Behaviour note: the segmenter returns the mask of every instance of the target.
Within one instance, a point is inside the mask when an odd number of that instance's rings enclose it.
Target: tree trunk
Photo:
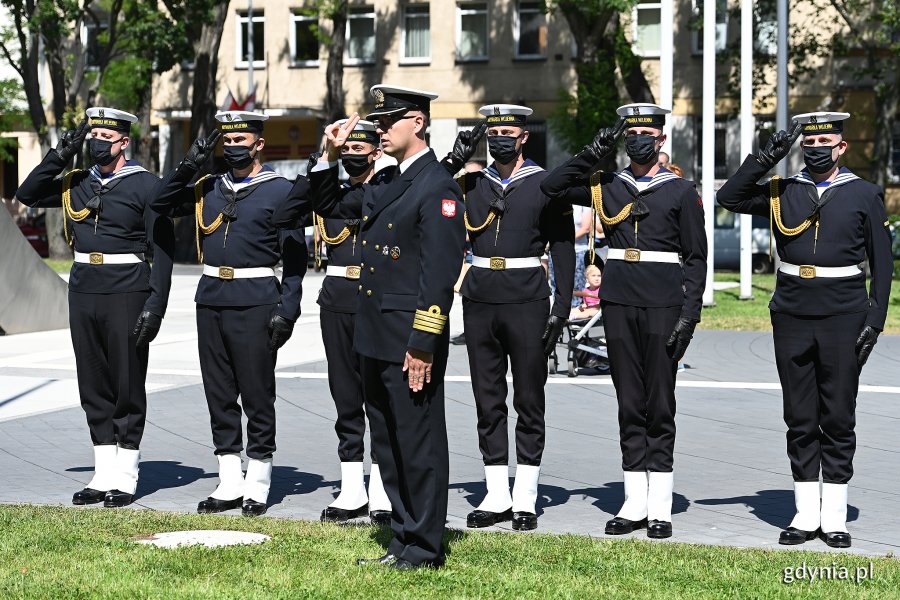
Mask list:
[[[208,135],[215,127],[215,114],[217,107],[216,95],[217,81],[218,53],[230,2],[220,0],[212,7],[212,19],[203,25],[198,42],[195,46],[195,62],[191,108],[192,115],[190,132],[191,140],[203,135]]]
[[[327,92],[324,107],[326,122],[332,123],[346,116],[345,111],[345,98],[343,86],[343,58],[346,40],[346,29],[348,13],[348,0],[339,0],[334,10],[329,16],[332,22],[332,32],[326,71]]]

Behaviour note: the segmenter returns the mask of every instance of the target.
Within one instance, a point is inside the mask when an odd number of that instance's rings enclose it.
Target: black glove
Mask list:
[[[684,317],[680,317],[673,330],[666,344],[666,349],[669,356],[676,361],[681,360],[686,352],[693,335],[697,320]]]
[[[879,331],[872,327],[867,325],[863,329],[856,342],[856,351],[858,362],[858,367],[860,371],[866,362],[876,343],[879,335]]]
[[[586,145],[580,153],[591,157],[595,161],[599,161],[614,151],[619,139],[626,128],[626,122],[624,118],[620,118],[619,122],[613,127],[599,129],[592,142]]]
[[[75,129],[64,131],[59,137],[55,150],[60,157],[67,163],[80,152],[85,138],[89,130],[88,124],[86,120],[82,120]]]
[[[445,169],[452,175],[461,169],[471,158],[474,154],[487,129],[486,121],[482,121],[470,131],[461,131],[457,137],[452,150],[441,162]]]
[[[206,138],[201,137],[196,139],[181,163],[198,172],[212,155],[215,149],[217,143],[222,134],[220,130],[214,129],[212,133]]]
[[[756,156],[757,161],[768,170],[772,168],[779,162],[788,155],[793,145],[802,132],[802,126],[797,120],[792,120],[790,132],[783,131],[778,131],[770,137],[764,149],[760,150]]]
[[[565,317],[550,315],[547,321],[544,332],[542,336],[542,342],[544,349],[545,356],[549,356],[554,352],[557,340],[558,340],[567,321]]]
[[[282,347],[291,337],[294,326],[293,322],[277,314],[272,317],[268,328],[270,337],[268,346],[270,350],[276,350]]]
[[[322,152],[314,152],[309,156],[307,166],[306,177],[309,177],[313,169],[317,164],[322,156]]]
[[[139,316],[132,333],[137,336],[136,345],[137,347],[149,345],[157,335],[161,327],[162,321],[161,317],[149,311],[143,310]]]

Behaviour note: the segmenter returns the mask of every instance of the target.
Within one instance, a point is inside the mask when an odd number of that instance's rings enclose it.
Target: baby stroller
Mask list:
[[[565,346],[566,350],[567,373],[569,377],[577,377],[579,368],[594,369],[600,374],[609,374],[609,359],[605,339],[590,336],[592,329],[602,325],[602,313],[598,312],[588,319],[578,319],[569,321],[557,344]],[[549,373],[557,373],[559,366],[557,349],[548,358]]]

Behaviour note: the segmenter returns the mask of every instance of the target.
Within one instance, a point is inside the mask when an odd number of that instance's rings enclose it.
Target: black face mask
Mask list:
[[[233,169],[243,169],[251,165],[255,157],[250,154],[250,147],[242,145],[226,145],[224,148],[224,159],[227,165]]]
[[[516,148],[516,143],[519,137],[505,136],[488,136],[488,143],[489,153],[495,161],[501,164],[508,164],[516,160],[521,152],[521,147]]]
[[[640,165],[645,165],[656,161],[659,153],[656,147],[657,137],[647,134],[630,135],[625,138],[625,145],[626,153],[633,162]]]
[[[344,154],[341,158],[341,162],[344,169],[350,177],[358,177],[364,174],[374,163],[370,163],[368,160],[369,154]]]
[[[826,173],[832,169],[837,161],[832,158],[832,152],[836,146],[809,146],[803,147],[804,161],[809,171],[818,174]]]
[[[111,152],[112,146],[122,140],[123,138],[116,140],[105,140],[97,138],[91,138],[89,145],[89,152],[92,160],[97,164],[101,166],[106,166],[113,162],[121,153],[114,155]]]

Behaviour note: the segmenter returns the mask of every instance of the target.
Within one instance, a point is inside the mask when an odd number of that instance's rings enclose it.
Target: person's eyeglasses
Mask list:
[[[415,118],[415,115],[406,115],[398,117],[387,115],[382,117],[372,119],[372,122],[376,128],[386,130],[390,129],[396,122],[401,120]]]

